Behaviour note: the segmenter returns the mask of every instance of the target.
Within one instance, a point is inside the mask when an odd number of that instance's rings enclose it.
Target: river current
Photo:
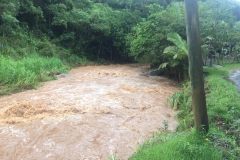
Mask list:
[[[126,65],[88,66],[74,69],[69,72],[70,77],[62,77],[53,81],[44,83],[43,86],[36,90],[30,90],[23,92],[0,98],[0,156],[2,160],[101,160],[105,160],[109,156],[114,155],[122,160],[127,159],[138,149],[138,145],[148,138],[152,136],[152,132],[157,131],[164,126],[163,121],[168,123],[169,130],[174,130],[177,124],[176,116],[176,111],[172,110],[167,104],[167,98],[179,89],[173,86],[174,82],[164,77],[147,77],[138,75],[147,71],[150,66],[135,64],[128,64]]]

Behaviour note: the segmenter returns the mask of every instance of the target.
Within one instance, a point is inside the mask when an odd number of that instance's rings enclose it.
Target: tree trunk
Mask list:
[[[101,50],[102,45],[102,41],[100,41],[100,44],[98,54],[98,61],[99,63]]]
[[[233,46],[232,43],[230,43],[229,48],[229,55],[232,59],[232,50]]]
[[[237,62],[237,55],[236,48],[236,44],[233,44],[233,48],[232,46],[233,50],[232,48],[233,52],[232,50],[233,54],[233,64],[236,60]]]
[[[5,27],[3,22],[2,29],[2,34],[3,32],[2,36],[3,38],[2,47],[4,47],[5,43]]]
[[[203,73],[201,49],[200,38],[199,24],[198,7],[198,1],[196,0],[185,0],[186,16],[186,23],[187,37],[188,43],[189,63],[189,67],[191,84],[192,92],[192,103],[194,115],[195,127],[197,131],[203,131],[208,132],[209,128],[208,119],[207,113],[206,102],[204,87]]]
[[[110,50],[109,48],[110,54],[110,61],[113,62],[113,55],[112,48],[112,44],[110,42],[110,48],[109,46]]]
[[[49,10],[48,17],[48,28],[50,31],[51,27],[51,22],[52,24],[51,19],[51,15]]]
[[[212,66],[212,53],[210,51],[210,66]]]

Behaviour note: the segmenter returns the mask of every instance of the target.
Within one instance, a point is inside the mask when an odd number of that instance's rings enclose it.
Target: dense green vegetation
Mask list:
[[[67,69],[62,62],[58,59],[54,57],[48,58],[36,56],[24,58],[20,60],[17,61],[12,58],[8,56],[4,56],[0,55],[0,88],[3,92],[0,92],[0,97],[2,93],[3,94],[10,93],[16,91],[20,91],[23,89],[36,88],[39,84],[39,82],[53,79],[54,78],[50,75],[58,72],[63,72],[67,71]]]
[[[174,77],[180,81],[188,78],[188,54],[186,48],[185,8],[182,0],[1,0],[0,7],[0,95],[37,87],[43,81],[54,79],[55,74],[68,71],[71,67],[89,64],[99,64],[107,62],[134,62],[151,63],[153,68],[163,68],[166,75]],[[133,155],[131,159],[209,159],[211,155],[213,159],[236,159],[240,156],[239,149],[239,123],[240,111],[239,94],[234,85],[223,79],[229,73],[225,70],[207,67],[204,71],[210,73],[206,78],[207,103],[210,123],[210,131],[208,136],[196,135],[193,129],[193,120],[189,84],[184,85],[183,92],[177,92],[170,100],[173,107],[179,110],[178,118],[180,123],[177,129],[179,133],[157,133],[157,138],[147,142],[137,150],[137,154]],[[238,63],[240,52],[240,2],[235,0],[199,0],[199,9],[202,51],[203,58],[209,66],[215,58],[215,64]],[[225,68],[230,69],[239,67],[226,65]]]
[[[169,133],[164,133],[159,134],[157,138],[150,140],[140,147],[138,152],[131,157],[130,160],[142,160],[149,159],[147,160],[153,159],[155,160],[170,159],[199,160],[218,160],[222,159],[222,154],[217,148],[213,148],[210,142],[205,138],[201,135],[196,135],[195,130],[190,131],[182,133],[173,134]]]
[[[177,33],[182,39],[182,41],[186,41],[185,20],[185,9],[182,1],[176,0],[74,0],[2,0],[0,6],[0,54],[3,56],[10,56],[15,60],[19,60],[36,54],[40,57],[50,58],[54,57],[60,59],[66,66],[85,65],[88,61],[109,62],[149,62],[153,64],[152,67],[163,67],[167,75],[172,76],[181,80],[188,77],[188,63],[183,59],[179,50],[183,46],[177,46],[178,49],[173,54],[180,53],[179,56],[167,54],[165,48],[176,44],[173,39],[168,41],[168,35],[172,33]],[[200,24],[204,58],[208,55],[210,51],[214,53],[219,62],[225,58],[223,55],[227,53],[233,57],[231,61],[238,61],[239,46],[238,46],[240,18],[239,10],[240,6],[239,2],[232,0],[204,0],[199,1],[200,15]],[[9,83],[5,81],[1,81],[1,86]],[[222,50],[223,43],[225,50]]]
[[[193,128],[193,119],[191,103],[191,96],[188,83],[183,87],[183,91],[175,93],[169,100],[172,107],[179,110],[178,117],[180,123],[175,133],[171,133],[165,130],[155,134],[153,138],[149,140],[139,147],[134,155],[129,159],[138,159],[136,160],[145,159],[190,159],[207,159],[211,160],[228,159],[237,160],[240,156],[240,123],[239,119],[240,115],[240,96],[239,92],[234,84],[228,80],[228,70],[236,68],[240,68],[240,64],[228,65],[223,66],[225,67],[220,69],[213,67],[204,68],[205,73],[209,73],[205,78],[206,84],[205,88],[206,92],[208,113],[209,114],[210,130],[207,135],[197,133]]]
[[[26,43],[30,42],[35,38],[44,43],[39,47],[37,41],[31,45],[36,49],[42,49],[41,53],[45,56],[53,56],[54,49],[50,50],[46,48],[49,42],[59,47],[62,47],[67,50],[65,52],[74,54],[82,57],[86,57],[90,59],[98,59],[115,60],[122,59],[126,60],[127,54],[127,49],[125,39],[126,34],[131,31],[131,27],[137,24],[141,19],[140,12],[138,11],[125,8],[114,9],[108,6],[107,3],[100,3],[90,0],[44,0],[40,1],[24,0],[10,0],[12,1],[3,0],[0,6],[1,10],[0,14],[1,16],[1,46],[3,51],[8,46],[17,52],[22,52],[17,49],[18,47],[25,48],[25,44],[20,41],[22,36],[26,39],[22,40]],[[24,37],[26,33],[33,33]],[[65,53],[57,53],[59,56]],[[16,42],[14,38],[20,39]],[[13,42],[18,43],[13,46]]]

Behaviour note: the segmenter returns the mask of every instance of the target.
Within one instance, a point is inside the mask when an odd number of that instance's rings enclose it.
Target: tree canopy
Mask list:
[[[45,47],[53,48],[52,53],[42,54],[49,56],[58,54],[59,55],[66,54],[61,51],[54,51],[54,47],[49,46],[56,46],[55,48],[63,48],[65,52],[93,60],[126,61],[150,62],[154,64],[158,65],[169,60],[169,56],[164,53],[164,49],[169,46],[173,45],[172,42],[167,40],[167,35],[174,32],[179,34],[186,41],[185,22],[185,8],[182,1],[176,0],[80,0],[2,0],[0,6],[0,50],[4,53],[4,49],[9,48],[17,54],[22,54],[23,50],[18,48],[33,47],[35,52],[40,52]],[[216,49],[221,49],[222,43],[227,42],[232,44],[232,46],[239,43],[239,27],[240,11],[239,13],[240,2],[233,0],[203,0],[198,2],[199,4],[201,38],[203,44],[206,37],[212,37],[211,46]],[[23,52],[32,52],[27,49]],[[34,41],[34,38],[39,39]]]

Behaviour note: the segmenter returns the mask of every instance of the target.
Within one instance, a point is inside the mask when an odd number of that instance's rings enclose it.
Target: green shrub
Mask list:
[[[55,55],[55,45],[54,45],[47,41],[43,41],[45,42],[41,42],[37,47],[38,47],[38,52],[41,56],[52,57]]]
[[[16,54],[16,50],[15,52],[14,48],[7,46],[3,47],[2,47],[0,51],[1,55],[8,56],[15,56]]]

